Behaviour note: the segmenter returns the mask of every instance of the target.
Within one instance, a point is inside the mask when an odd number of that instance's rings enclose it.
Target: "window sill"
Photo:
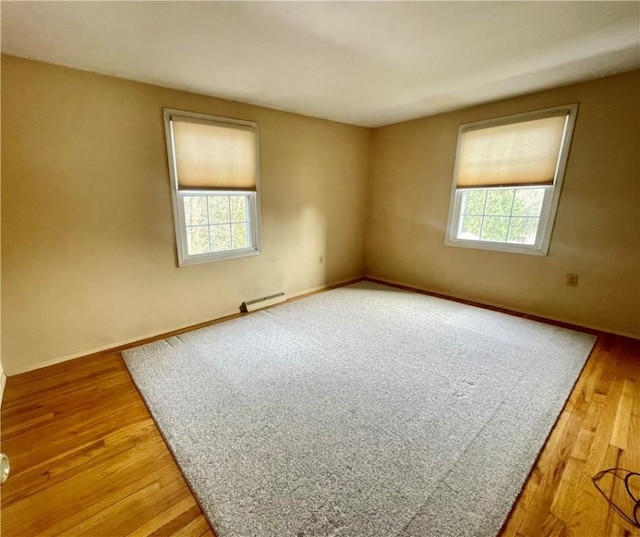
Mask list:
[[[527,245],[523,245],[512,243],[503,243],[487,241],[476,241],[456,239],[445,239],[445,246],[459,247],[471,249],[486,250],[508,253],[522,254],[540,256],[546,256],[548,253],[548,246]]]
[[[179,259],[179,267],[229,260],[260,255],[261,251],[253,248],[247,248],[245,249],[231,250],[222,252],[210,253],[198,255],[193,255]]]

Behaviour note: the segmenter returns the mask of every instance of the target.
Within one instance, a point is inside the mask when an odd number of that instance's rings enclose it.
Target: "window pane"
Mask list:
[[[535,112],[463,124],[459,130],[454,171],[453,189],[445,242],[449,245],[518,253],[528,253],[546,255],[563,178],[559,172],[564,170],[578,105],[573,104]]]
[[[459,231],[458,238],[462,239],[473,240],[479,240],[482,223],[482,216],[463,216],[461,219],[460,229]]]
[[[205,225],[208,223],[207,218],[207,198],[203,196],[184,196],[183,199],[185,214],[185,222],[187,226],[198,225]]]
[[[482,215],[484,212],[485,202],[487,191],[485,190],[467,190],[463,191],[462,206],[462,214],[477,215]]]
[[[198,227],[189,227],[186,229],[187,235],[187,243],[189,255],[196,255],[210,252],[209,235],[207,226],[200,226]]]
[[[230,226],[227,224],[223,225],[216,225],[210,226],[210,232],[212,251],[222,251],[231,249],[231,241]]]
[[[537,189],[520,189],[516,190],[513,213],[514,216],[532,216],[539,217],[541,212],[545,189],[541,188]]]
[[[185,213],[188,255],[194,255],[248,248],[252,247],[251,220],[248,194],[242,194],[233,195],[222,195],[210,194],[202,196],[183,196]]]
[[[230,196],[231,210],[231,222],[244,222],[248,221],[247,212],[247,196],[244,195],[240,196]]]
[[[535,244],[538,226],[539,224],[539,218],[517,217],[512,218],[508,236],[508,242],[522,244]]]
[[[241,248],[245,248],[250,246],[249,241],[248,225],[243,223],[244,224],[231,224],[232,246],[234,249]]]
[[[209,210],[209,223],[227,223],[230,221],[229,206],[229,196],[222,196],[212,195],[208,196]]]
[[[536,242],[539,219],[544,199],[545,188],[515,188],[511,189],[495,188],[491,189],[465,190],[461,191],[462,199],[458,233],[456,238],[466,240],[475,240],[532,245]]]
[[[512,207],[514,195],[514,189],[490,189],[488,192],[485,214],[490,215],[503,215],[507,216],[510,215]]]
[[[500,242],[505,242],[507,237],[507,233],[509,226],[509,217],[485,217],[483,223],[481,235],[481,240]]]

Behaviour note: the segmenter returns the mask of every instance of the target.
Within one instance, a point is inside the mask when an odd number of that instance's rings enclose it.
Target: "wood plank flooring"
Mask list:
[[[62,536],[180,535],[197,537],[214,535],[179,470],[130,378],[120,353],[79,359],[9,378],[2,407],[2,448],[10,457],[12,468],[10,478],[1,488],[2,536],[26,537],[39,535]]]
[[[87,536],[161,535],[214,536],[130,378],[119,353],[83,358],[9,378],[2,407],[2,450],[11,457],[12,474],[1,490],[1,536],[29,537],[38,535]],[[602,334],[500,535],[504,537],[600,537],[640,536],[640,531],[627,524],[608,504],[591,483],[591,477],[604,468],[619,466],[640,472],[640,341]]]
[[[501,535],[505,537],[589,537],[640,536],[640,530],[625,522],[608,504],[593,484],[592,477],[602,470],[617,467],[640,472],[640,341],[606,334],[600,336],[598,342],[529,477],[518,501],[513,509]],[[608,489],[608,494],[616,496],[619,491]]]

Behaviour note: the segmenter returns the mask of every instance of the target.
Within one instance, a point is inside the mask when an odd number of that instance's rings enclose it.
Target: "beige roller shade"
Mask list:
[[[458,188],[530,185],[549,185],[553,184],[565,126],[567,114],[485,128],[463,131],[458,161],[456,182]]]
[[[256,130],[249,126],[222,123],[172,116],[171,121],[178,186],[179,189],[228,189],[255,190],[257,173]]]

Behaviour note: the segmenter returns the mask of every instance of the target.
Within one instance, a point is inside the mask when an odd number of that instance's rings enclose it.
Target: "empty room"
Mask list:
[[[79,2],[1,1],[0,536],[391,537],[640,537],[640,2],[177,2]]]

